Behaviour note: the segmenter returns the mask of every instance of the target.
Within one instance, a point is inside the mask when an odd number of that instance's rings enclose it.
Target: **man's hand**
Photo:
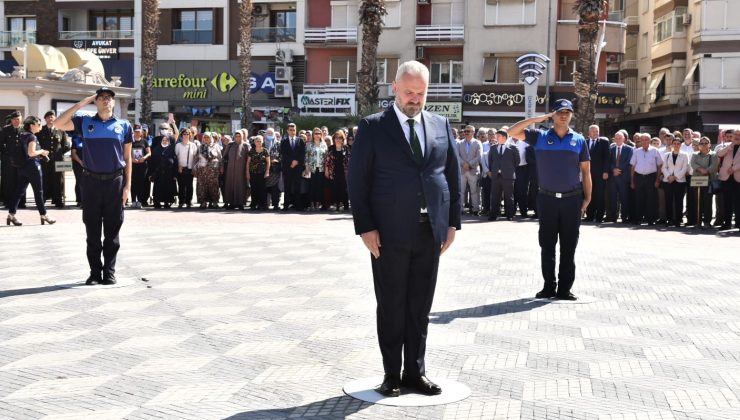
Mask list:
[[[373,231],[366,232],[361,235],[363,242],[366,247],[376,259],[380,257],[380,250],[381,244],[378,230],[371,230]]]
[[[607,172],[604,172],[602,175],[602,179],[606,181],[607,179],[608,181],[609,176]]]
[[[463,163],[463,170],[467,172],[468,171],[470,170],[470,167],[468,163]]]
[[[297,167],[298,166],[298,162],[297,160],[293,160],[291,163],[290,167],[293,168]]]
[[[589,205],[591,200],[589,199],[584,199],[582,203],[581,212],[581,217],[585,217],[586,213],[587,213],[587,209]]]
[[[614,168],[613,171],[613,175],[616,176],[620,176],[622,172],[621,169],[617,168]]]
[[[630,184],[630,188],[634,190],[636,189],[636,186],[634,181],[631,181]]]
[[[454,227],[449,227],[448,229],[446,241],[442,243],[441,247],[440,256],[445,253],[445,252],[451,245],[454,242],[456,230]]]
[[[531,118],[534,123],[540,123],[548,121],[551,118],[557,113],[553,112],[552,112],[539,116]]]
[[[83,106],[94,103],[97,96],[97,94],[90,95],[92,96],[87,97],[82,101],[79,103]]]
[[[659,188],[660,186],[660,184],[661,182],[659,178],[657,180],[656,178],[655,184],[655,188]],[[674,178],[675,180],[675,177]]]

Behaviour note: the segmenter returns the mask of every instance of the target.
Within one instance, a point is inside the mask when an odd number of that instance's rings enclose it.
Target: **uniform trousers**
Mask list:
[[[428,317],[432,304],[436,284],[441,244],[434,239],[430,222],[419,223],[415,239],[409,246],[400,246],[392,244],[383,244],[378,258],[371,257],[375,293],[377,305],[377,332],[385,373],[398,375],[403,364],[404,374],[412,378],[425,375],[425,358]]]
[[[672,182],[674,183],[663,182],[662,184],[662,188],[665,194],[666,210],[666,221],[676,226],[680,225],[683,219],[683,204],[686,193],[687,182]]]
[[[557,290],[558,294],[566,294],[570,292],[575,278],[575,265],[574,258],[579,236],[579,230],[581,223],[581,207],[583,199],[581,195],[559,198],[540,193],[538,196],[539,242],[541,249],[541,268],[544,281],[544,289],[551,291]],[[560,263],[556,281],[556,246],[559,239],[560,243]]]
[[[63,205],[65,200],[64,197],[64,172],[56,172],[56,161],[50,161],[42,164],[42,168],[44,189],[44,200],[51,200],[52,204],[59,205]]]
[[[117,254],[120,247],[119,234],[124,218],[122,194],[123,190],[123,174],[109,180],[101,180],[93,178],[89,173],[82,176],[82,190],[83,198],[82,215],[86,230],[87,240],[87,255],[91,276],[95,278],[101,278],[101,272],[111,275],[115,273],[115,269]],[[103,263],[100,259],[102,251]]]
[[[2,201],[8,209],[14,200],[18,184],[19,168],[15,167],[11,164],[10,157],[6,158],[4,157],[0,166],[2,171],[0,175],[0,188],[2,195]],[[25,207],[26,196],[25,198],[25,190],[21,198],[21,202]]]
[[[25,193],[29,184],[32,186],[35,202],[40,215],[44,216],[47,212],[45,207],[45,203],[43,189],[42,171],[40,163],[35,161],[28,161],[16,172],[18,173],[16,191],[13,199],[9,200],[8,208],[10,214],[15,214],[21,199],[25,200]]]

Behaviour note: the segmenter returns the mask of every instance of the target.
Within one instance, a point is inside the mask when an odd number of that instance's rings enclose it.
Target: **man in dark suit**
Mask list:
[[[591,158],[591,165],[590,169],[591,173],[593,198],[589,205],[584,221],[591,222],[602,223],[605,212],[605,198],[606,184],[609,177],[609,164],[610,160],[609,153],[609,139],[600,136],[599,125],[591,125],[589,128],[589,137],[587,141]]]
[[[616,222],[618,214],[620,212],[622,223],[628,223],[630,216],[630,203],[629,199],[630,185],[630,162],[633,152],[633,148],[625,143],[626,138],[623,131],[618,131],[614,136],[615,143],[609,150],[610,156],[608,168],[611,176],[609,177],[610,203],[607,219],[612,222]]]
[[[491,181],[490,210],[488,220],[495,221],[500,213],[500,207],[503,195],[505,215],[508,221],[513,220],[515,210],[514,201],[514,182],[516,178],[516,172],[520,162],[519,150],[514,146],[510,146],[506,144],[508,133],[504,130],[498,130],[496,134],[497,145],[492,146],[488,154],[488,166],[489,170],[488,175]]]
[[[287,129],[287,136],[281,140],[281,161],[284,186],[284,200],[283,211],[287,211],[291,206],[298,211],[303,211],[303,204],[301,198],[300,183],[305,161],[305,144],[301,137],[297,136],[295,124],[289,123]]]
[[[400,396],[400,385],[426,395],[441,394],[441,388],[425,377],[425,357],[428,316],[433,300],[440,256],[454,241],[455,231],[461,228],[460,175],[455,143],[449,123],[445,117],[423,111],[429,80],[429,70],[418,61],[408,61],[399,66],[393,86],[396,101],[386,111],[366,117],[360,122],[349,167],[349,186],[355,229],[372,255],[371,259],[377,307],[377,332],[385,373],[383,383],[375,390],[386,397]]]

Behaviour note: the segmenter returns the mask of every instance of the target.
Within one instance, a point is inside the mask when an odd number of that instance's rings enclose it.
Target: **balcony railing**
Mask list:
[[[624,23],[629,26],[639,26],[639,17],[637,16],[628,16],[623,19],[623,23]]]
[[[175,29],[177,30],[173,30],[173,44],[212,44],[214,39],[213,34],[213,30],[209,29],[205,30],[179,30]]]
[[[446,98],[461,98],[462,96],[463,88],[462,84],[433,83],[431,83],[428,88],[427,97],[438,98],[442,97]]]
[[[133,39],[134,35],[134,30],[105,30],[101,31],[59,31],[59,40],[79,40],[102,39]]]
[[[305,31],[305,43],[357,43],[357,27],[327,27],[325,28],[307,28]]]
[[[6,48],[22,44],[25,42],[30,43],[36,43],[36,31],[0,31],[0,47]]]
[[[415,31],[415,37],[416,41],[464,41],[464,26],[450,26],[428,25],[417,25]]]
[[[292,42],[296,41],[296,27],[268,27],[266,28],[252,28],[252,43]]]
[[[613,11],[609,11],[607,20],[609,21],[618,22],[622,22],[624,19],[624,11],[620,10],[617,10]]]
[[[637,69],[637,60],[626,60],[622,62],[620,66],[620,70],[624,71],[625,70],[633,70]]]
[[[356,93],[356,85],[353,83],[349,83],[347,84],[304,84],[303,89],[303,94],[324,94],[328,93],[335,94],[352,94]]]
[[[623,89],[625,88],[625,84],[623,83],[598,82],[599,87],[619,88]],[[555,84],[557,86],[574,86],[574,82],[572,81],[556,81]]]

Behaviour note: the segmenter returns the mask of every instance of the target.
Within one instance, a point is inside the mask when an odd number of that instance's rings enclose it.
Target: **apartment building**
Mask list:
[[[620,70],[627,86],[627,103],[624,116],[616,120],[620,125],[631,130],[649,131],[654,134],[662,127],[674,129],[689,127],[714,136],[722,125],[739,124],[740,96],[740,23],[735,17],[740,15],[740,0],[626,0],[625,21],[628,27],[626,59]]]

